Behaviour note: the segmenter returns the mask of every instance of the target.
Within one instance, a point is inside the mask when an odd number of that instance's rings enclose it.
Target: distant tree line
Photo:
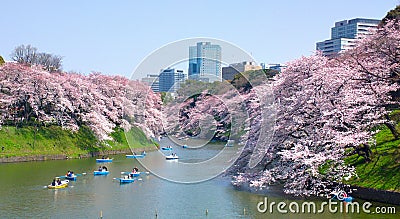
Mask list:
[[[16,47],[12,53],[11,54],[11,58],[12,60],[22,64],[33,65],[38,65],[42,66],[44,70],[51,72],[60,72],[62,69],[62,57],[58,55],[51,54],[43,52],[39,52],[37,48],[30,45],[24,46],[26,45],[22,45],[17,47]]]
[[[386,16],[382,19],[381,24],[381,26],[386,24],[388,21],[395,20],[400,20],[400,5],[397,5],[395,9],[389,11]]]

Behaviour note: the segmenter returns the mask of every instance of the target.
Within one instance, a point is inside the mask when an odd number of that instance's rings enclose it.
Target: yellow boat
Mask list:
[[[68,180],[64,180],[63,182],[62,180],[60,185],[54,185],[56,186],[51,185],[51,184],[46,187],[49,189],[59,189],[68,187],[68,182],[69,182]]]

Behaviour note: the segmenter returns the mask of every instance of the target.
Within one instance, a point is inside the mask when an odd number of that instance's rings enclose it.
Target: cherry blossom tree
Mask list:
[[[369,78],[376,78],[380,80],[386,80],[390,82],[394,82],[400,85],[400,41],[399,20],[387,20],[381,28],[374,30],[370,30],[374,33],[367,38],[359,40],[357,45],[354,49],[347,51],[341,56],[338,59],[339,62],[357,72],[366,80]],[[386,113],[384,123],[390,130],[395,138],[398,139],[400,135],[395,127],[395,122],[390,120],[389,115]],[[398,104],[400,97],[400,90],[391,91],[391,96],[396,100],[396,104]]]
[[[375,58],[371,58],[367,48],[374,48],[375,40],[367,39],[360,42],[354,51],[350,51],[337,59],[329,59],[318,54],[308,57],[303,57],[289,63],[287,69],[275,78],[274,89],[278,104],[277,121],[273,142],[256,172],[246,169],[236,176],[235,185],[247,182],[256,187],[263,187],[269,184],[279,182],[284,184],[285,192],[298,195],[316,195],[329,193],[332,186],[342,182],[355,174],[354,168],[344,165],[345,149],[349,147],[353,148],[368,144],[373,135],[372,128],[385,123],[385,116],[389,111],[384,107],[392,103],[390,92],[396,91],[398,86],[392,80],[388,80],[397,67],[396,63],[387,64],[388,59],[381,55]],[[354,53],[359,54],[358,58],[348,59],[349,55],[355,57]],[[367,57],[361,58],[365,55],[362,51],[367,52]],[[377,35],[372,35],[372,39],[376,39]]]
[[[133,125],[143,128],[146,134],[150,137],[162,131],[159,126],[161,118],[160,113],[160,96],[154,93],[146,86],[140,82],[131,81],[123,77],[117,76],[108,76],[97,73],[93,73],[87,76],[73,73],[66,73],[60,72],[51,74],[37,66],[30,67],[13,63],[8,63],[0,67],[0,101],[1,121],[9,125],[28,125],[37,124],[44,125],[55,124],[74,131],[78,130],[81,125],[88,125],[100,140],[110,139],[109,135],[117,125],[128,131]],[[138,118],[144,113],[143,122]],[[147,108],[151,110],[142,111]]]

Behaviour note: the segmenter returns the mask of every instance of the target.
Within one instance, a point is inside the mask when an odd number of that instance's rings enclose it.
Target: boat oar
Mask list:
[[[127,175],[132,174],[132,172],[121,172],[121,175]],[[148,175],[151,173],[147,172],[139,172],[140,174],[144,174]]]
[[[73,174],[76,176],[80,176],[85,175],[88,173],[84,172],[83,173]],[[68,176],[64,175],[62,176],[57,176],[60,178],[65,178]]]

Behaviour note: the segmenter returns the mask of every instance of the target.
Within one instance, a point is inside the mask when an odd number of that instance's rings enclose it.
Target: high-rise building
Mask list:
[[[369,34],[369,28],[376,28],[380,22],[380,20],[374,19],[359,18],[355,18],[355,19],[336,22],[334,27],[331,28],[331,39],[319,42],[316,43],[316,49],[322,51],[324,55],[329,56],[335,56],[340,52],[352,48],[355,44],[355,40],[362,38]]]
[[[141,81],[145,83],[146,84],[151,87],[151,89],[155,92],[159,92],[159,75],[157,74],[148,74],[147,77],[141,79]]]
[[[159,78],[159,91],[162,92],[170,92],[175,93],[181,86],[181,85],[187,78],[186,74],[182,70],[171,68],[172,69],[168,68],[169,69],[165,69],[160,73]]]
[[[189,68],[188,73],[189,79],[199,80],[207,82],[220,81],[222,80],[221,52],[221,47],[218,45],[212,44],[209,42],[199,42],[194,46],[189,46]]]

